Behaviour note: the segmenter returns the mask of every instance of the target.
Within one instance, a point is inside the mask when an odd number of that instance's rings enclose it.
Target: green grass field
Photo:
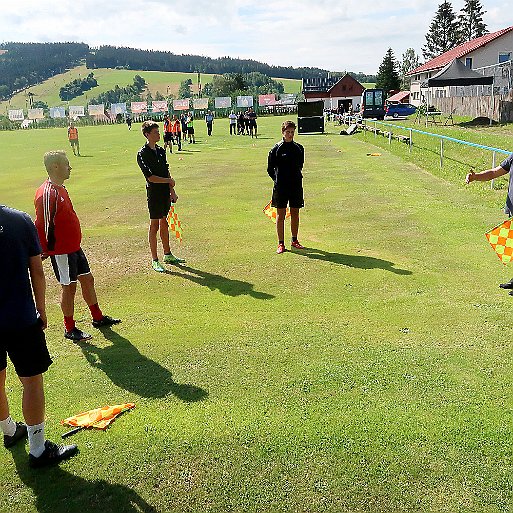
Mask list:
[[[43,101],[50,107],[66,105],[59,97],[59,90],[65,84],[77,78],[84,78],[92,71],[99,85],[68,102],[73,105],[83,105],[91,98],[97,97],[101,93],[114,88],[117,84],[121,87],[131,84],[135,75],[141,75],[147,82],[147,89],[154,97],[157,91],[166,96],[173,94],[176,98],[181,82],[190,78],[193,82],[192,91],[198,93],[197,73],[121,70],[101,68],[92,70],[83,65],[74,68],[62,74],[53,77],[40,84],[33,86],[26,90],[13,96],[9,101],[0,102],[0,114],[6,115],[9,109],[20,108],[27,109],[27,93],[32,91],[34,101]],[[301,88],[301,80],[287,79],[276,79],[284,84],[285,93],[299,93]],[[203,85],[210,81],[214,75],[208,74],[201,74],[201,81]]]
[[[90,408],[127,401],[136,402],[136,409],[120,417],[107,432],[83,431],[70,439],[79,444],[80,454],[60,467],[31,472],[27,464],[28,445],[0,451],[0,511],[27,512],[137,511],[182,512],[469,512],[511,512],[513,504],[513,356],[510,345],[513,322],[508,316],[513,301],[497,284],[512,277],[493,252],[482,234],[503,219],[504,190],[490,190],[488,184],[463,185],[464,173],[448,180],[383,149],[381,158],[366,156],[377,150],[370,137],[339,137],[339,127],[330,126],[328,134],[297,136],[306,151],[304,178],[306,208],[302,211],[300,239],[309,249],[277,255],[274,225],[261,212],[272,191],[266,168],[267,152],[280,135],[281,118],[259,118],[260,138],[229,137],[227,120],[216,120],[213,137],[207,139],[203,122],[196,122],[198,143],[170,156],[184,229],[184,243],[174,251],[188,262],[162,275],[150,270],[146,239],[147,215],[143,178],[134,158],[143,141],[137,125],[80,128],[81,158],[71,156],[73,171],[67,186],[83,226],[83,244],[95,276],[101,306],[106,313],[123,318],[123,323],[102,333],[90,327],[87,308],[77,299],[77,326],[95,331],[90,343],[73,344],[63,338],[57,288],[47,261],[49,322],[47,337],[54,363],[45,376],[47,437],[57,440],[66,429],[58,421]],[[1,132],[0,202],[33,213],[33,192],[45,178],[41,157],[46,150],[66,147],[66,129]],[[9,364],[7,384],[13,417],[21,418],[20,387]]]

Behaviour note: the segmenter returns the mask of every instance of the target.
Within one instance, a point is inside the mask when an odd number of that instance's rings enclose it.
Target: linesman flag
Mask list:
[[[181,244],[182,239],[183,233],[182,226],[177,213],[175,204],[172,203],[167,217],[167,221],[169,228],[170,232],[173,232]]]
[[[73,430],[63,434],[62,439],[73,434],[82,429],[93,427],[98,429],[105,430],[108,426],[118,415],[135,407],[135,403],[126,403],[112,406],[107,406],[87,411],[61,421],[62,425],[76,426]]]
[[[490,244],[504,265],[510,262],[513,258],[513,229],[511,225],[513,220],[512,218],[495,227],[485,234]]]
[[[271,200],[263,209],[264,214],[270,218],[275,224],[276,222],[277,214],[277,210],[276,208],[271,206]],[[290,210],[287,206],[286,213],[286,218],[290,218]]]

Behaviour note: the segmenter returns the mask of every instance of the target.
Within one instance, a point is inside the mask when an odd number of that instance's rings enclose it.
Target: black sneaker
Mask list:
[[[15,432],[12,436],[4,435],[4,447],[9,448],[13,447],[18,441],[27,437],[27,428],[25,424],[21,422],[16,422],[16,428]]]
[[[75,455],[78,450],[77,445],[58,445],[46,439],[44,452],[39,457],[35,457],[29,453],[29,466],[33,468],[37,468],[58,463]]]
[[[509,281],[510,282],[500,284],[499,287],[503,289],[513,289],[513,279]]]
[[[88,340],[92,338],[92,335],[89,334],[84,332],[76,327],[74,327],[73,330],[64,333],[65,338],[66,338],[75,342]]]
[[[92,323],[93,327],[97,328],[104,327],[112,326],[113,325],[118,324],[122,321],[120,319],[116,319],[109,316],[104,315],[101,319],[97,321],[93,320]]]

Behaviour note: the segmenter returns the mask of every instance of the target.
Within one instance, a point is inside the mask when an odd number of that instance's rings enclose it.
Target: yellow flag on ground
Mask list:
[[[111,406],[107,406],[87,411],[61,421],[61,425],[67,425],[84,428],[87,427],[92,427],[105,430],[110,423],[121,413],[135,407],[135,403],[127,403]]]
[[[181,244],[182,240],[183,230],[177,213],[175,204],[172,203],[167,218],[167,222],[169,227],[169,231],[174,234]]]
[[[513,218],[508,220],[495,227],[485,234],[490,244],[504,265],[510,262],[513,258],[513,230],[511,226]]]
[[[263,209],[264,214],[268,216],[275,224],[276,222],[277,212],[276,208],[271,206],[271,200]],[[290,210],[288,207],[286,210],[286,218],[290,218]]]

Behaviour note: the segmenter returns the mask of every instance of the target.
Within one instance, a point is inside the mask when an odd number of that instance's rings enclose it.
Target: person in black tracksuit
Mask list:
[[[172,203],[176,202],[178,197],[174,189],[175,181],[170,174],[165,149],[155,144],[160,140],[159,125],[152,121],[144,121],[141,128],[147,141],[137,154],[137,162],[146,180],[146,187],[148,207],[150,219],[148,238],[152,260],[152,268],[158,272],[165,272],[165,268],[161,265],[157,255],[157,235],[159,231],[164,253],[164,263],[173,264],[185,261],[173,255],[170,249],[168,224],[166,219]]]
[[[276,223],[278,239],[278,246],[277,253],[281,254],[286,250],[284,240],[284,224],[287,206],[290,207],[292,241],[291,246],[297,249],[305,249],[298,241],[299,217],[299,211],[304,205],[302,179],[302,171],[304,163],[304,149],[302,145],[294,142],[296,124],[292,121],[285,121],[282,125],[283,140],[276,144],[269,153],[267,172],[274,182],[271,206],[277,208],[277,216]]]

